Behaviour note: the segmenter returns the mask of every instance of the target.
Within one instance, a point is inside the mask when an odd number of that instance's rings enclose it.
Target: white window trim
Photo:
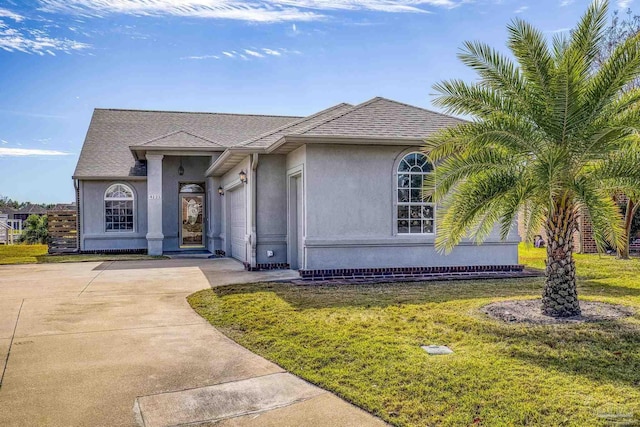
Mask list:
[[[103,215],[103,226],[104,232],[108,234],[117,233],[135,233],[137,229],[137,216],[136,201],[137,199],[134,187],[126,183],[120,182],[115,182],[110,184],[109,184],[103,195],[102,213]],[[133,222],[131,230],[107,230],[106,211],[106,201],[132,201],[132,222]],[[116,185],[121,185],[129,189],[132,195],[131,198],[113,197],[107,199],[107,193],[109,193],[110,189]]]
[[[402,161],[411,154],[424,154],[414,148],[404,151],[397,157],[394,163],[392,188],[393,194],[393,235],[411,238],[412,237],[416,237],[435,236],[437,229],[437,207],[435,203],[431,202],[423,202],[419,203],[409,202],[399,202],[398,197],[398,190],[400,189],[398,185],[399,167]],[[398,212],[398,206],[431,206],[433,209],[433,231],[429,233],[421,232],[422,233],[399,232],[398,221],[399,223]],[[434,171],[429,173],[435,173],[435,168]],[[407,174],[411,174],[409,171]],[[425,220],[422,217],[421,220]]]

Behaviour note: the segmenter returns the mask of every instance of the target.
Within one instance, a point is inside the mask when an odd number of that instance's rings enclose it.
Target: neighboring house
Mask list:
[[[0,208],[0,245],[12,244],[19,241],[20,236],[22,232],[22,220],[17,219],[13,219],[12,215],[13,213],[13,209],[7,208]]]
[[[574,253],[594,254],[598,252],[590,218],[585,212],[578,217],[577,231],[573,233]],[[640,232],[632,230],[632,235],[630,239],[630,244],[629,248],[631,252],[640,252]],[[521,212],[518,219],[518,232],[523,242],[526,237],[526,230],[525,230],[523,213]],[[618,195],[617,200],[621,206],[626,205],[628,199],[623,195]],[[545,240],[547,239],[546,232],[543,226],[537,233]],[[636,218],[640,216],[640,212],[636,212]]]
[[[153,256],[168,252],[203,250],[235,258],[251,269],[286,267],[310,270],[445,266],[491,268],[518,264],[516,228],[507,241],[501,241],[495,232],[481,247],[466,240],[448,256],[437,253],[433,246],[439,218],[435,205],[421,199],[422,177],[433,172],[433,167],[419,151],[425,137],[440,129],[460,123],[459,119],[383,98],[375,98],[356,106],[343,103],[307,117],[95,109],[74,176],[78,195],[80,246],[81,251],[146,250]]]
[[[1,213],[6,213],[10,219],[25,221],[30,215],[34,215],[41,216],[46,215],[47,210],[43,207],[39,205],[29,203],[24,206],[20,208],[16,209],[7,209]]]
[[[15,213],[16,209],[7,207],[3,207],[1,208],[0,209],[0,215],[6,216],[6,218],[11,219],[13,219],[14,211]]]
[[[77,207],[75,203],[58,203],[47,210],[47,212],[54,211],[58,212],[59,211],[65,211],[72,210],[76,211]]]

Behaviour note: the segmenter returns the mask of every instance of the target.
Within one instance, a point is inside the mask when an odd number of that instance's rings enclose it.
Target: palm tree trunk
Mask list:
[[[576,316],[581,314],[577,293],[575,269],[575,263],[573,257],[573,235],[576,225],[576,212],[572,205],[564,198],[557,203],[554,211],[548,217],[546,224],[547,242],[546,283],[542,299],[542,312],[546,315],[556,317],[567,317]]]
[[[627,206],[625,214],[624,222],[625,232],[626,237],[625,240],[625,246],[619,250],[618,254],[618,258],[623,259],[629,259],[629,255],[630,235],[633,219],[638,208],[638,205],[634,203],[631,199],[628,199]]]

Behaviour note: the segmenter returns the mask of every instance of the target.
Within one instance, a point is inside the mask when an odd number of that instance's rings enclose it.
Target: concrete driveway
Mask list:
[[[284,372],[281,368],[229,340],[195,313],[184,299],[189,293],[215,285],[296,277],[291,271],[246,273],[238,262],[227,259],[207,260],[173,259],[172,260],[0,266],[0,426],[169,426],[203,422],[218,426],[348,426],[385,425],[377,419],[334,396]]]

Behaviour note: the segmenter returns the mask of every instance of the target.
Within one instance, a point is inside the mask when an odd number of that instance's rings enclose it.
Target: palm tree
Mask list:
[[[611,196],[611,190],[640,189],[640,149],[637,136],[640,125],[640,90],[623,91],[627,83],[640,75],[640,35],[633,35],[617,46],[608,59],[598,67],[593,66],[606,23],[608,2],[594,1],[569,36],[556,35],[550,44],[541,31],[518,18],[508,25],[508,44],[515,61],[482,43],[467,42],[458,57],[479,74],[479,80],[473,83],[451,80],[437,84],[435,103],[450,113],[467,115],[473,119],[427,139],[425,151],[437,167],[436,176],[427,181],[427,193],[433,196],[444,210],[435,245],[440,251],[449,252],[466,236],[482,243],[497,223],[503,240],[510,233],[520,211],[524,212],[528,241],[542,226],[547,232],[546,284],[542,300],[543,314],[557,317],[580,315],[576,284],[573,237],[580,215],[589,215],[599,251],[608,243],[617,249],[623,245],[625,236],[620,209]]]

